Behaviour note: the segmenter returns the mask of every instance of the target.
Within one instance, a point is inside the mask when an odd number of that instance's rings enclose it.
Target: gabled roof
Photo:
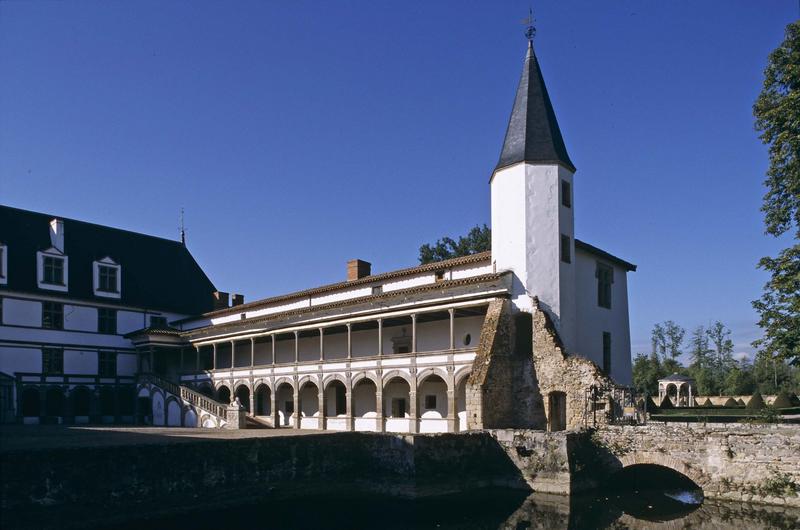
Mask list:
[[[17,291],[46,294],[74,299],[90,300],[110,304],[188,314],[199,314],[213,309],[214,286],[184,245],[180,242],[43,213],[39,213],[0,205],[0,242],[8,246],[8,284],[0,287],[0,291]],[[64,252],[68,259],[68,293],[63,293],[37,288],[36,253],[51,247],[49,222],[55,217],[64,221]],[[109,257],[122,267],[122,290],[120,299],[96,297],[93,290],[93,262]]]
[[[577,249],[581,249],[585,251],[612,262],[620,266],[628,271],[634,272],[637,270],[637,266],[631,263],[594,246],[577,239],[575,239],[575,245]]]
[[[573,172],[575,168],[568,155],[533,47],[532,42],[529,42],[528,49],[499,161],[494,171],[521,162],[556,164],[561,165]]]

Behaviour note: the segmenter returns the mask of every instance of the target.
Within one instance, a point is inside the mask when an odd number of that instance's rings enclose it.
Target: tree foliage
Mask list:
[[[752,303],[760,316],[759,325],[764,331],[764,337],[753,343],[762,353],[800,364],[800,242],[800,190],[800,20],[787,25],[785,40],[770,54],[762,90],[754,105],[755,125],[763,142],[768,146],[770,162],[765,183],[767,189],[762,206],[767,234],[777,237],[793,231],[794,245],[781,251],[776,258],[766,257],[761,259],[758,266],[770,273],[770,279],[765,286],[763,296]]]
[[[651,335],[652,353],[659,356],[664,360],[671,359],[675,360],[682,355],[683,344],[686,331],[670,319],[662,324],[656,324],[653,329]]]
[[[433,245],[429,244],[423,244],[419,250],[419,260],[420,264],[425,264],[487,251],[491,249],[491,229],[485,224],[481,226],[477,225],[470,230],[466,236],[459,237],[457,241],[449,237],[444,237],[436,241]]]

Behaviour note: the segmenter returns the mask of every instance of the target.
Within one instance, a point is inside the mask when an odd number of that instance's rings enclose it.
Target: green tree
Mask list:
[[[436,241],[433,245],[429,244],[423,244],[419,249],[419,260],[420,264],[425,264],[487,251],[491,249],[491,229],[485,224],[482,226],[476,226],[471,229],[466,236],[459,237],[457,241],[449,237],[444,237]]]
[[[706,332],[710,342],[713,346],[711,362],[711,368],[714,393],[718,393],[722,396],[722,389],[725,384],[728,372],[732,369],[735,364],[733,357],[733,352],[734,344],[730,338],[731,332],[723,323],[716,321]]]
[[[692,333],[690,340],[690,349],[689,354],[691,362],[688,371],[690,376],[694,378],[700,395],[709,395],[717,392],[714,378],[712,350],[709,345],[709,336],[706,329],[702,326],[698,326]]]
[[[755,386],[753,381],[752,366],[745,360],[740,361],[734,361],[733,365],[727,373],[725,377],[722,389],[722,394],[727,395],[751,395],[754,391]]]
[[[655,324],[651,333],[652,353],[660,357],[665,361],[668,359],[676,360],[683,354],[682,349],[686,330],[669,319],[662,324]]]
[[[800,242],[800,149],[800,57],[800,20],[787,25],[784,42],[770,54],[762,90],[754,105],[755,125],[763,142],[768,146],[770,162],[765,183],[767,190],[763,200],[762,210],[765,215],[766,234],[778,237],[793,231],[795,244],[783,250],[775,258],[763,257],[758,266],[771,274],[761,298],[752,303],[760,316],[759,325],[764,331],[764,336],[753,343],[759,351],[800,365]]]
[[[636,356],[633,363],[633,385],[639,392],[646,393],[650,395],[657,395],[658,391],[658,380],[665,375],[661,362],[657,354],[651,354],[649,355],[641,353]]]

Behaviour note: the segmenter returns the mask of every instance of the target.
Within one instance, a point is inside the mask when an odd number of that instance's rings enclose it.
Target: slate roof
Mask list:
[[[523,68],[499,161],[495,171],[519,162],[558,164],[574,172],[575,168],[568,155],[544,81],[537,58],[533,50],[533,45],[529,42],[528,49]]]
[[[0,243],[7,245],[8,285],[0,285],[0,294],[6,291],[29,292],[116,305],[188,314],[200,314],[213,309],[213,293],[216,289],[185,246],[180,242],[43,213],[34,212],[0,205]],[[63,220],[65,236],[65,254],[68,258],[68,292],[64,293],[38,288],[36,273],[36,252],[51,247],[49,224],[54,217]],[[94,296],[92,262],[108,256],[122,266],[121,299]]]

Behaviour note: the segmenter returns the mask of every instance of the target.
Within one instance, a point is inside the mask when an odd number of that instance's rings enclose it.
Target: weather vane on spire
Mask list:
[[[532,11],[532,8],[529,8],[529,16],[521,22],[527,26],[525,34],[531,44],[536,34],[536,30],[534,24],[534,19]]]

